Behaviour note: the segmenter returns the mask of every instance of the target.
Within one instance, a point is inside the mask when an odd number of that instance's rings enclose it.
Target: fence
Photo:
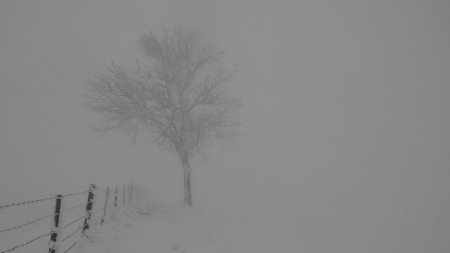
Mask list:
[[[0,239],[3,234],[28,227],[41,221],[49,219],[52,223],[47,232],[35,236],[31,239],[15,245],[7,249],[0,249],[0,253],[7,253],[34,243],[48,237],[48,253],[67,253],[81,241],[84,237],[88,237],[90,229],[97,224],[103,225],[108,217],[108,212],[117,211],[119,206],[125,208],[133,204],[133,200],[136,196],[137,187],[133,184],[118,186],[113,188],[107,187],[103,189],[97,189],[95,185],[91,184],[88,190],[67,194],[58,194],[55,196],[28,201],[0,205],[0,210],[25,205],[29,205],[42,202],[54,201],[54,209],[53,213],[42,216],[20,224],[4,228],[0,228]],[[84,197],[85,201],[75,204],[68,208],[64,208],[67,200],[76,197]],[[81,209],[83,214],[70,219],[68,222],[63,218],[75,216],[71,213]],[[100,212],[100,217],[94,217]],[[122,202],[119,201],[122,196]],[[122,191],[118,190],[122,187]],[[33,252],[37,251],[33,248]]]

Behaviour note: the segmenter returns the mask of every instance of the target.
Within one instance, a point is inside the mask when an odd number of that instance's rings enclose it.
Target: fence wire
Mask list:
[[[37,240],[51,235],[52,232],[48,232],[50,233],[43,234],[29,241],[23,243],[7,250],[6,251],[2,251],[1,253],[5,253],[13,251],[18,248],[23,247]]]
[[[49,197],[28,201],[19,202],[6,204],[0,206],[0,209],[28,204],[32,204],[52,200],[54,200],[58,197],[54,196],[53,197]],[[22,228],[42,220],[52,217],[59,214],[52,214],[41,217],[27,222],[16,226],[4,229],[0,229],[0,233]],[[53,233],[51,232],[44,234],[42,234],[29,241],[22,243],[4,251],[1,251],[0,253],[8,253],[32,243],[40,239],[51,235]],[[70,211],[85,205],[91,203],[98,201],[104,201],[105,199],[104,197],[103,199],[95,200],[94,199],[88,202],[81,203],[65,210],[66,211]],[[78,218],[63,226],[63,230],[64,229],[87,217],[87,214],[86,214]],[[61,240],[62,242],[72,237],[84,227],[80,225],[75,231]],[[85,191],[73,193],[62,195],[64,197],[70,197],[84,194],[89,192],[89,190]],[[82,238],[74,243],[63,252],[66,253],[79,243]],[[105,211],[105,208],[101,208],[91,211],[91,214],[101,211]],[[105,207],[107,209],[115,205],[114,201],[113,203]],[[106,191],[106,189],[96,189],[97,192],[102,192]],[[121,206],[119,202],[117,206]]]
[[[8,228],[4,229],[2,229],[1,228],[0,233],[2,232],[5,232],[21,228],[32,224],[41,220],[43,220],[50,217],[54,216],[54,214],[49,214],[51,215],[47,215],[36,219],[23,224]]]
[[[75,245],[79,243],[79,241],[78,241],[74,243],[70,246],[70,247],[65,250],[64,253],[65,253],[72,249]]]
[[[82,237],[80,238],[69,247],[62,253],[67,253],[69,251],[83,239]]]
[[[85,226],[80,226],[80,227],[67,236],[60,241],[63,242],[67,240],[73,236],[78,232],[80,232],[83,228]],[[63,228],[66,228],[83,218],[87,217],[87,215],[83,215],[70,223],[64,226]],[[79,239],[79,240],[75,242],[62,253],[66,253],[70,250],[81,241],[82,238]],[[93,209],[92,214],[100,211],[104,211],[106,209],[104,208],[100,208],[95,210],[94,211]],[[107,210],[110,207],[114,206],[114,204],[111,204],[106,207]]]
[[[81,195],[89,192],[89,190],[84,191],[75,193],[72,193],[68,194],[62,196],[64,197],[69,197],[79,195]]]
[[[64,242],[65,241],[74,235],[78,232],[82,230],[81,229],[84,227],[82,226],[81,226],[78,228],[69,235],[62,239],[61,242]]]
[[[86,217],[87,216],[86,214],[74,220],[63,227],[63,229],[64,229],[70,226],[78,221],[79,221]]]
[[[0,206],[0,210],[1,209],[9,207],[22,205],[27,204],[32,204],[34,203],[46,201],[56,199],[55,195],[54,197],[49,197],[35,200],[29,201],[20,202],[16,203],[12,203]]]
[[[86,204],[86,202],[82,202],[84,203],[81,203],[70,208],[69,208],[66,210],[64,211],[70,211],[82,206],[85,206]]]
[[[34,200],[30,201],[26,201],[22,202],[13,203],[2,205],[1,204],[0,209],[6,208],[8,207],[17,206],[25,204],[30,204],[45,201],[56,199],[56,196],[51,196],[53,197],[48,197]],[[64,197],[69,197],[83,194],[89,192],[88,190],[80,192],[79,192],[62,195]]]

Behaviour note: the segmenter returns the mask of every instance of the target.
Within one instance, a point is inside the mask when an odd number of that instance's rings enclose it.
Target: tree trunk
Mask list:
[[[185,195],[184,204],[190,206],[192,206],[192,201],[191,184],[191,171],[186,171],[185,169],[184,174],[184,187]]]
[[[184,204],[190,206],[192,206],[192,201],[191,182],[191,169],[187,156],[183,156],[181,159],[184,175]]]

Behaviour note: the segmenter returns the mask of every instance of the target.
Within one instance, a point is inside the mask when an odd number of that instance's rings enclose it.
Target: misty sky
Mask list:
[[[205,38],[226,51],[225,62],[240,69],[235,81],[230,87],[230,92],[242,95],[244,106],[237,116],[241,119],[240,136],[235,143],[213,145],[204,152],[205,158],[197,157],[192,161],[194,203],[208,209],[227,212],[258,212],[265,215],[283,214],[290,216],[360,220],[390,236],[389,229],[398,226],[414,229],[426,225],[431,230],[450,235],[450,49],[450,1],[383,0],[375,1],[348,0],[338,1],[281,1],[231,0],[223,1],[111,0],[43,1],[7,0],[0,3],[0,202],[18,198],[27,199],[46,194],[84,189],[92,182],[102,185],[134,181],[151,185],[152,192],[170,202],[182,201],[182,171],[176,156],[151,146],[144,137],[135,145],[130,145],[130,138],[117,134],[102,137],[89,128],[98,124],[98,117],[86,108],[87,79],[104,70],[111,60],[123,66],[134,67],[136,58],[143,59],[137,41],[143,33],[186,24],[203,32]]]

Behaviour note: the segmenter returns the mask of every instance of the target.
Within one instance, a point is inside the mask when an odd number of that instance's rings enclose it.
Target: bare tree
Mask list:
[[[107,73],[98,75],[88,81],[89,88],[88,99],[88,105],[91,110],[101,115],[105,122],[97,130],[105,132],[116,130],[132,135],[135,142],[138,132],[147,131],[153,142],[176,153],[180,159],[184,174],[184,204],[192,206],[190,157],[197,152],[201,150],[211,139],[229,137],[231,127],[235,125],[229,114],[239,106],[239,99],[229,96],[224,89],[225,85],[232,80],[234,73],[218,65],[222,51],[217,51],[212,47],[200,43],[199,36],[193,31],[186,29],[176,29],[172,32],[164,31],[160,37],[151,32],[143,35],[140,40],[143,51],[149,60],[144,64],[137,60],[136,70],[129,71],[113,63],[107,69]]]

